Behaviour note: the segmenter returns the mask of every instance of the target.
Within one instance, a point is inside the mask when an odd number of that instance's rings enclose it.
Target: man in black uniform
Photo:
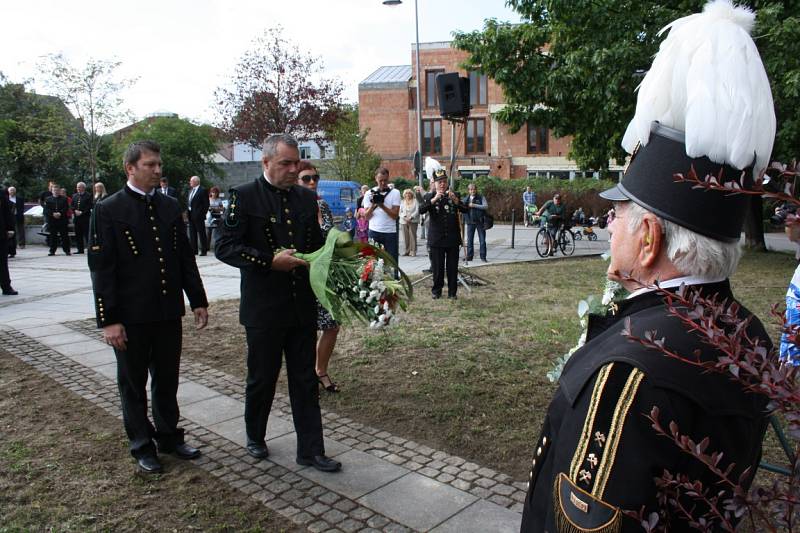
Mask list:
[[[15,235],[15,223],[11,204],[8,198],[8,190],[4,188],[0,190],[0,287],[3,295],[16,295],[19,293],[13,289],[11,285],[8,267],[8,261],[9,247]]]
[[[160,178],[160,184],[158,190],[158,192],[176,199],[178,198],[176,189],[169,185],[169,180],[165,177]]]
[[[285,354],[290,398],[297,439],[297,463],[325,471],[338,471],[342,464],[325,456],[315,361],[317,305],[309,280],[308,264],[292,255],[297,251],[306,253],[317,249],[324,243],[317,219],[316,194],[296,184],[300,158],[297,140],[284,134],[271,136],[263,146],[263,175],[250,182],[230,190],[229,202],[215,250],[216,258],[241,270],[240,323],[245,327],[248,345],[245,414],[248,453],[255,458],[266,458],[269,452],[265,440],[267,422],[284,353]]]
[[[435,184],[435,189],[425,195],[419,210],[420,214],[428,214],[429,222],[428,237],[427,241],[430,247],[433,277],[432,298],[438,300],[441,296],[444,282],[445,268],[447,273],[448,298],[457,299],[458,277],[458,254],[461,243],[461,230],[459,221],[458,212],[468,213],[469,208],[462,204],[458,195],[448,189],[448,179],[445,171],[441,168],[433,172]]]
[[[79,182],[76,186],[76,193],[73,194],[71,208],[74,214],[74,221],[75,235],[77,243],[77,254],[84,254],[84,243],[88,241],[89,233],[89,225],[93,203],[93,197],[91,193],[86,190],[86,186],[84,182]]]
[[[58,185],[54,185],[52,195],[45,198],[44,203],[44,219],[47,223],[49,232],[49,255],[54,256],[60,239],[62,248],[66,255],[71,255],[70,246],[70,240],[68,232],[68,219],[69,203],[65,195],[60,193],[61,189]]]
[[[205,328],[208,319],[206,294],[185,231],[180,209],[176,200],[154,192],[161,173],[160,147],[153,141],[138,141],[130,144],[123,157],[128,180],[126,187],[94,206],[88,258],[95,298],[97,322],[107,343],[114,347],[118,366],[117,374],[125,429],[129,439],[131,452],[143,472],[150,473],[162,471],[153,441],[157,442],[158,450],[185,459],[195,458],[201,452],[185,443],[182,429],[177,428],[179,412],[176,396],[177,392],[182,338],[182,317],[185,313],[183,293],[187,295],[198,329]],[[151,378],[153,425],[148,418],[146,388],[148,370]]]
[[[695,172],[699,179],[715,178],[720,183],[749,181],[768,165],[775,129],[770,87],[756,49],[747,32],[755,17],[751,12],[720,1],[702,13],[676,22],[639,89],[637,111],[622,142],[632,157],[620,184],[600,195],[614,202],[615,218],[609,226],[611,253],[608,278],[620,282],[631,294],[623,301],[609,305],[606,316],[590,315],[585,345],[574,353],[565,366],[534,450],[521,530],[525,532],[641,532],[641,524],[621,512],[643,510],[646,519],[654,513],[667,532],[695,530],[675,505],[696,512],[695,520],[708,509],[688,494],[661,499],[656,481],[666,473],[699,482],[715,498],[720,490],[720,512],[731,494],[729,486],[706,465],[654,430],[648,416],[656,407],[662,428],[677,424],[679,432],[698,443],[709,438],[708,454],[720,453],[719,469],[747,490],[754,478],[767,425],[767,397],[746,391],[731,374],[707,371],[693,362],[716,364],[728,355],[708,342],[705,325],[693,330],[665,308],[665,297],[654,285],[667,292],[686,291],[729,304],[735,301],[728,278],[735,272],[740,255],[739,240],[750,196],[696,188],[692,182],[676,182],[674,175]],[[740,73],[747,89],[735,110],[713,97],[697,108],[684,93],[707,82],[716,83],[725,76],[713,75],[701,80],[684,72],[696,62],[686,52],[703,54],[703,65],[722,65],[724,74]],[[740,324],[747,330],[735,334],[770,353],[771,341],[759,320],[743,307],[734,310],[741,322],[715,324],[729,333]],[[719,130],[698,117],[720,117],[745,126],[739,131]],[[681,361],[633,340],[648,338],[648,331],[668,351],[692,362]],[[730,86],[704,87],[708,95],[728,95]],[[713,517],[705,527],[709,532],[723,529]],[[666,75],[686,81],[682,84],[663,83]]]

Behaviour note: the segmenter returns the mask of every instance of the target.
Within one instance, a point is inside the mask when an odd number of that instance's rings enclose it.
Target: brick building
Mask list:
[[[494,116],[505,105],[502,90],[494,81],[476,72],[467,72],[459,66],[467,59],[468,53],[451,47],[449,42],[420,43],[423,154],[432,156],[447,167],[451,153],[452,128],[455,127],[456,167],[462,177],[490,175],[508,179],[541,176],[568,179],[582,174],[574,162],[567,158],[571,138],[555,138],[548,129],[531,124],[512,134],[506,126],[498,122]],[[412,44],[412,65],[384,66],[379,68],[359,84],[359,120],[362,129],[369,129],[367,140],[374,151],[381,156],[392,177],[413,178],[413,155],[417,149],[415,50]],[[465,124],[453,124],[440,116],[435,79],[437,75],[446,72],[456,72],[470,79],[471,114]],[[612,172],[622,168],[611,166]]]

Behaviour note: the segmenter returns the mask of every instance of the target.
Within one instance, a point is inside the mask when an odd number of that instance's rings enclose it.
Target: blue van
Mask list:
[[[318,182],[317,190],[317,194],[328,203],[334,217],[337,222],[344,217],[346,209],[350,208],[355,216],[356,205],[357,199],[360,195],[360,190],[361,184],[351,181],[342,181],[322,180]]]

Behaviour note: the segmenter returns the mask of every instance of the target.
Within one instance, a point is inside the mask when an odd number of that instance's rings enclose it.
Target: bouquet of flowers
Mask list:
[[[310,284],[321,305],[326,308],[338,322],[348,324],[358,320],[375,329],[390,324],[398,308],[405,310],[413,292],[410,280],[401,270],[401,280],[395,280],[385,272],[386,265],[397,268],[395,260],[383,250],[370,244],[353,242],[349,234],[332,228],[323,247],[313,253],[296,253],[295,256],[310,263]]]

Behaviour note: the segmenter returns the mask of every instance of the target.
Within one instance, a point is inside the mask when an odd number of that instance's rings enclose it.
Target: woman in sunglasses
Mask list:
[[[316,359],[316,370],[319,382],[327,392],[334,393],[339,391],[338,387],[328,375],[328,364],[335,346],[339,330],[339,324],[335,321],[327,310],[318,303],[318,330],[322,332],[317,344]],[[320,177],[315,167],[303,159],[298,165],[298,184],[316,193]],[[334,225],[331,209],[325,200],[317,195],[318,211],[318,221],[324,237],[327,237],[328,232]]]

